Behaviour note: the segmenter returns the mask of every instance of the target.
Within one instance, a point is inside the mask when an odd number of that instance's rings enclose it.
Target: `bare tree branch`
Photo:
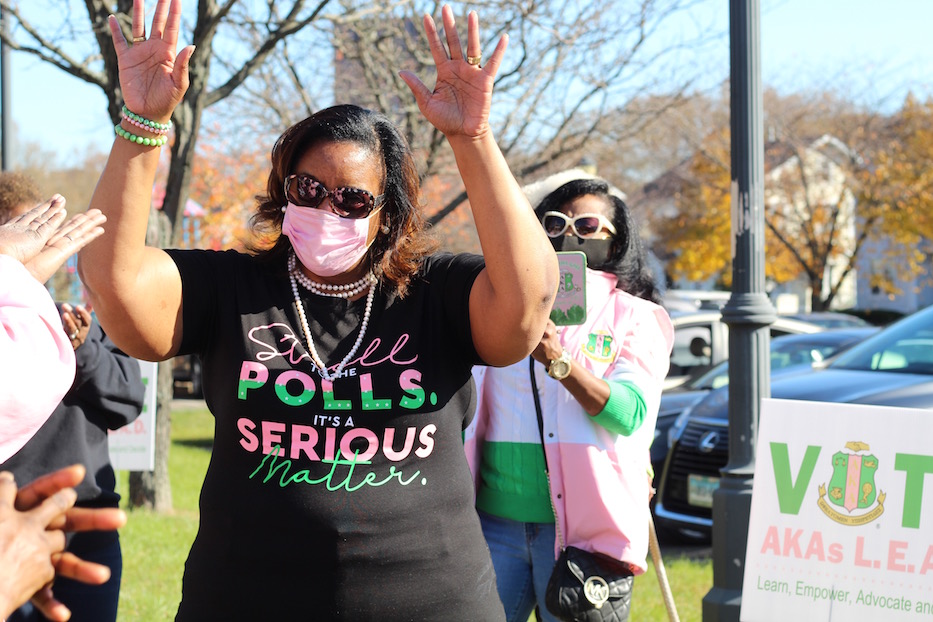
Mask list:
[[[0,6],[33,41],[35,45],[30,45],[22,42],[17,38],[0,31],[0,37],[11,49],[29,54],[62,70],[84,81],[106,88],[108,84],[106,76],[99,72],[91,70],[88,65],[93,58],[80,60],[72,56],[60,45],[50,38],[43,35],[30,21],[26,19],[16,5],[9,0],[0,0]],[[96,19],[95,32],[102,28],[106,31],[109,43],[109,29],[106,28],[106,17],[102,24]],[[89,11],[99,3],[88,0]]]

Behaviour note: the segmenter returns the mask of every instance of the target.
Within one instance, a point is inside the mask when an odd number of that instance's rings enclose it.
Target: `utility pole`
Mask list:
[[[10,149],[10,83],[9,60],[9,50],[4,38],[0,40],[0,170],[6,171],[10,169],[9,163]],[[1,6],[0,8],[0,29],[5,37],[8,33],[8,20]]]
[[[765,260],[763,112],[760,61],[760,0],[730,0],[731,182],[732,191],[733,279],[731,296],[721,313],[729,329],[729,462],[721,471],[720,485],[713,497],[713,586],[702,601],[703,622],[739,622],[755,459],[755,446],[761,399],[770,395],[770,358],[769,327],[777,317],[765,290],[764,265]]]

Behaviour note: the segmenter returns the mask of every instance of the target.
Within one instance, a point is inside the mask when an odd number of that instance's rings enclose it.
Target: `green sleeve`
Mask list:
[[[610,397],[601,412],[594,416],[595,421],[611,432],[628,436],[640,427],[644,420],[646,413],[646,405],[643,397],[635,385],[625,382],[606,381],[610,388]]]

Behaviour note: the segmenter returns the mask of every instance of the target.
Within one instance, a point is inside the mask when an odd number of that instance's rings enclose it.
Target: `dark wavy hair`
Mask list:
[[[384,201],[380,214],[381,224],[389,227],[389,233],[379,232],[369,251],[369,258],[382,286],[396,290],[403,297],[411,279],[418,270],[424,256],[434,249],[434,243],[426,232],[425,221],[419,205],[421,193],[420,182],[410,147],[391,121],[382,114],[353,105],[337,105],[319,111],[289,128],[280,136],[272,150],[270,171],[265,195],[258,196],[259,206],[249,222],[254,239],[249,249],[261,258],[271,259],[283,256],[291,247],[290,240],[281,234],[284,215],[281,209],[287,202],[284,190],[284,181],[304,154],[321,142],[349,142],[364,148],[381,157],[384,169]]]
[[[590,195],[604,199],[611,208],[611,220],[617,232],[612,238],[608,262],[592,268],[614,274],[617,278],[617,286],[630,294],[656,303],[661,305],[661,296],[648,265],[648,259],[643,243],[627,206],[623,200],[611,192],[607,181],[596,178],[581,178],[565,183],[542,199],[535,211],[540,221],[546,211],[559,211],[564,204],[581,196]]]

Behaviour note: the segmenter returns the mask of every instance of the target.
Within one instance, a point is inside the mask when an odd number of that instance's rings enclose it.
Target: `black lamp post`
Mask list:
[[[739,621],[755,458],[755,445],[761,398],[770,395],[769,325],[776,319],[775,311],[765,291],[764,266],[764,188],[762,94],[760,68],[760,0],[730,0],[731,94],[731,136],[733,271],[732,295],[721,313],[729,329],[729,462],[721,471],[720,486],[713,496],[713,588],[703,597],[703,621]]]
[[[0,170],[6,171],[11,169],[9,164],[10,146],[10,88],[9,65],[9,51],[6,42],[0,38]],[[0,6],[0,30],[5,36],[8,32],[8,19]]]

